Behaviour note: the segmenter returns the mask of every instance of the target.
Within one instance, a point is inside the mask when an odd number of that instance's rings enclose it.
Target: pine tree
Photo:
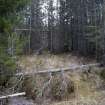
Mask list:
[[[16,65],[14,61],[11,57],[11,55],[9,55],[8,50],[8,41],[9,35],[10,37],[13,33],[13,30],[17,20],[18,20],[17,16],[17,12],[18,14],[20,10],[21,11],[27,2],[27,0],[0,0],[0,85],[2,84],[6,85],[5,84],[9,77],[11,77],[11,76],[14,72],[16,69]]]

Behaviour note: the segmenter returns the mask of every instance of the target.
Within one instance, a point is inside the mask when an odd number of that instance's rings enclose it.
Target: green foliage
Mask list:
[[[15,46],[16,50],[15,48],[15,54],[18,55],[22,54],[24,51],[23,51],[25,46],[28,41],[26,37],[20,38],[21,37],[17,37],[15,42]]]
[[[16,24],[19,23],[20,19],[19,12],[22,11],[22,10],[28,1],[29,0],[0,0],[0,83],[1,81],[0,85],[5,84],[5,82],[9,79],[16,69],[16,65],[14,60],[10,57],[12,56],[8,54],[8,37],[12,35],[14,33],[12,32]]]
[[[105,69],[103,69],[100,73],[100,77],[105,80]]]
[[[105,44],[104,37],[104,27],[103,27],[99,25],[100,26],[96,25],[88,25],[84,28],[85,32],[85,38],[87,39],[88,43],[91,43],[89,44],[93,45],[94,51],[96,55],[97,59],[97,60],[101,61],[100,60],[102,61],[102,57],[104,53],[104,48],[105,48],[104,44],[105,46],[104,42]]]
[[[6,15],[13,12],[18,11],[24,7],[24,6],[27,2],[27,0],[0,0],[0,11],[1,15],[5,16]]]
[[[96,41],[102,41],[102,31],[101,27],[89,25],[90,26],[86,26],[85,30],[86,36],[89,41],[93,43],[96,43]],[[98,42],[98,44],[99,44],[99,43]]]

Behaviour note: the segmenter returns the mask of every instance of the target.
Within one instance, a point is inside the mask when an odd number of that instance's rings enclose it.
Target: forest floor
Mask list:
[[[36,103],[32,100],[30,99],[25,98],[27,97],[18,97],[17,99],[17,97],[13,99],[10,99],[10,101],[9,105],[105,105],[105,84],[104,86],[105,82],[98,76],[100,75],[95,74],[95,72],[92,73],[88,75],[88,78],[85,73],[77,72],[73,72],[75,73],[70,73],[70,75],[73,81],[76,85],[75,94],[75,96],[72,95],[67,99],[62,100],[58,101],[54,100],[56,101],[52,100],[54,101],[44,100],[44,101],[42,100],[41,104]]]
[[[105,84],[98,74],[96,73],[95,73],[96,71],[100,71],[100,68],[94,68],[94,72],[90,73],[87,77],[87,74],[79,72],[67,73],[76,85],[75,96],[75,97],[70,96],[69,99],[65,100],[66,99],[59,101],[52,101],[46,100],[41,104],[40,105],[105,105],[105,88],[104,84]],[[59,68],[73,66],[81,65],[86,64],[96,63],[96,61],[90,58],[80,57],[82,56],[76,56],[72,54],[64,54],[56,55],[46,54],[46,53],[42,55],[38,55],[22,56],[20,57],[18,63],[20,66],[22,70],[22,72],[32,72],[33,70],[38,71],[36,70],[50,69],[55,68]],[[18,98],[10,99],[10,101],[9,105],[39,105],[32,100],[28,99],[24,97],[20,97]]]

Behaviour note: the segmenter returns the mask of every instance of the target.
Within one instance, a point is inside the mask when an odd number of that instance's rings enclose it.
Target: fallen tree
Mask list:
[[[83,70],[81,69],[85,68],[96,67],[101,65],[98,63],[94,63],[96,64],[89,64],[85,65],[75,66],[74,65],[66,68],[63,68],[53,69],[40,71],[32,70],[32,72],[18,73],[17,72],[16,76],[27,75],[40,74],[53,73],[60,72],[64,71],[64,72],[76,70],[80,69]],[[87,69],[87,70],[88,70],[89,69]],[[25,71],[25,70],[24,69],[24,71]]]

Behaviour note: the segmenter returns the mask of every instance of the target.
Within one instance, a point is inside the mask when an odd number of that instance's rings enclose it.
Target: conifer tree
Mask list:
[[[17,14],[22,10],[27,2],[27,0],[0,0],[0,85],[2,84],[6,85],[5,84],[9,77],[13,74],[14,70],[16,70],[16,65],[14,61],[11,57],[11,56],[8,52],[8,40],[9,36],[12,36],[13,34],[14,27],[17,23],[18,22],[18,18]]]

